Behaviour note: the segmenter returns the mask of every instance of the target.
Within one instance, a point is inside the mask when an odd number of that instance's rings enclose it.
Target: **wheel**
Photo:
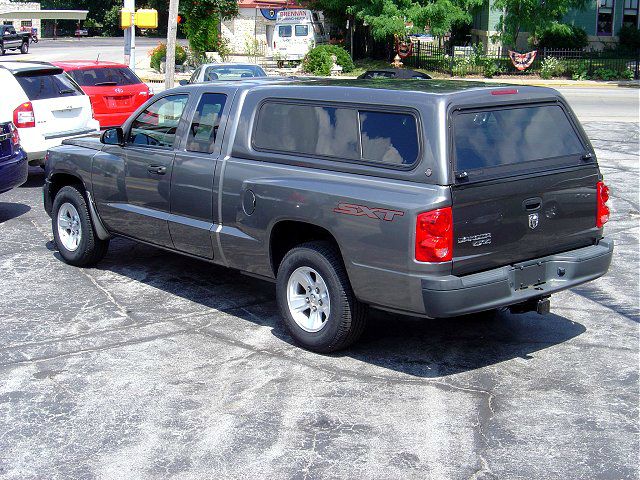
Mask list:
[[[365,327],[367,307],[355,298],[339,253],[333,245],[327,242],[310,242],[290,250],[285,256],[278,269],[276,291],[278,305],[286,326],[297,343],[310,350],[322,353],[327,353],[346,348],[359,338]]]
[[[4,47],[0,46],[0,56],[4,56],[5,55],[5,51]]]
[[[27,54],[29,50],[29,46],[28,42],[23,42],[20,48],[20,52],[23,54]]]
[[[107,252],[109,242],[98,238],[93,227],[86,201],[82,193],[75,186],[65,186],[59,190],[55,197],[52,208],[52,227],[55,242],[59,252],[66,263],[76,266],[90,266],[101,260]]]

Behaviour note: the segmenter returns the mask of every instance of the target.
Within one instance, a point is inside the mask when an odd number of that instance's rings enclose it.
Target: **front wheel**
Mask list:
[[[349,282],[348,277],[338,250],[329,242],[309,242],[293,249],[286,254],[278,269],[276,292],[279,308],[287,328],[297,343],[310,350],[322,353],[327,353],[346,348],[357,340],[364,330],[366,319],[366,306],[356,299]]]
[[[29,50],[29,46],[28,42],[23,42],[20,48],[20,52],[23,54],[27,54]]]
[[[65,186],[59,190],[55,197],[52,208],[52,227],[55,242],[59,252],[66,263],[76,266],[91,266],[103,258],[107,251],[109,242],[98,238],[95,232],[84,196],[75,186]]]

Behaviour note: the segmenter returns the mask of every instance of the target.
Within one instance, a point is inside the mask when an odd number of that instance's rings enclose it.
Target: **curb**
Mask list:
[[[584,81],[562,80],[524,80],[510,78],[500,79],[496,78],[488,79],[460,78],[460,80],[469,81],[484,81],[488,83],[499,83],[528,86],[555,87],[593,88],[640,88],[640,81],[636,80],[626,81]]]

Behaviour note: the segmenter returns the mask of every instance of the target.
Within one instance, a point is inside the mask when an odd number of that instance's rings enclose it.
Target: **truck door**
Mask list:
[[[180,121],[188,101],[188,94],[177,94],[162,97],[150,105],[133,120],[125,134],[125,146],[106,146],[103,152],[109,154],[104,156],[104,160],[95,160],[93,171],[94,194],[98,210],[107,227],[121,234],[162,246],[173,247],[168,225],[168,218],[170,211],[170,186],[175,153],[174,147],[184,128]]]
[[[189,125],[186,141],[176,153],[172,175],[169,226],[171,236],[176,249],[195,255],[211,259],[214,257],[211,234],[214,230],[218,218],[217,211],[217,193],[214,188],[214,176],[220,154],[223,132],[230,103],[225,93],[204,93],[199,101]]]

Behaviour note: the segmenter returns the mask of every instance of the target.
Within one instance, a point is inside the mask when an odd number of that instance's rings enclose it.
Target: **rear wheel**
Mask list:
[[[21,53],[23,54],[27,54],[29,50],[29,46],[28,42],[23,42],[20,48]]]
[[[357,340],[364,330],[366,318],[366,306],[356,299],[351,287],[339,253],[333,245],[327,242],[309,242],[293,249],[286,254],[279,267],[277,277],[277,299],[281,314],[289,331],[298,344],[310,350],[323,353],[331,352],[346,348]]]
[[[74,186],[65,186],[58,191],[54,200],[52,210],[52,227],[55,242],[59,252],[66,263],[76,266],[90,266],[101,260],[107,252],[109,242],[98,238],[95,232],[84,195]]]
[[[4,56],[5,54],[5,50],[3,46],[0,46],[0,56]]]

